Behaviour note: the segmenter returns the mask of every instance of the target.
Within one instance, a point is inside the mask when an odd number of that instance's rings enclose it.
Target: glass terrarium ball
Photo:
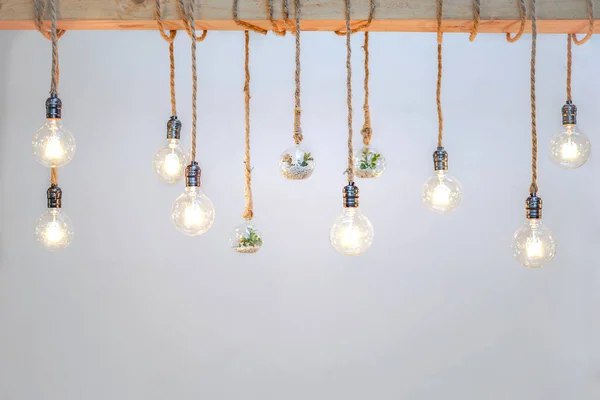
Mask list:
[[[50,251],[55,251],[63,249],[67,247],[71,244],[74,234],[71,219],[59,208],[49,208],[45,213],[40,216],[36,222],[34,230],[34,235],[38,244]]]
[[[294,180],[300,180],[309,178],[314,170],[314,160],[311,153],[298,145],[290,148],[283,152],[280,158],[279,165],[281,174],[287,179]]]
[[[574,169],[583,166],[589,158],[591,153],[591,143],[585,134],[581,132],[577,129],[577,125],[564,125],[560,131],[553,135],[550,142],[549,150],[549,154],[551,162],[560,167],[567,169]]]
[[[430,211],[441,214],[447,214],[453,212],[459,205],[462,199],[462,188],[460,182],[454,177],[450,175],[444,170],[438,170],[424,183],[422,194],[422,200],[425,205]]]
[[[184,175],[184,171],[190,160],[190,155],[182,145],[180,139],[169,139],[166,145],[158,150],[155,154],[153,160],[153,167],[160,180],[166,183],[171,184],[176,183],[182,179]]]
[[[61,119],[51,118],[46,120],[44,124],[35,134],[32,141],[32,152],[36,160],[41,164],[47,167],[61,167],[69,163],[72,159],[75,152],[76,146],[74,137],[70,131],[64,127]]]
[[[376,149],[370,146],[366,146],[354,153],[354,161],[355,175],[361,178],[375,178],[382,175],[386,167],[386,161],[382,154]]]
[[[543,224],[541,219],[527,219],[524,223],[515,233],[513,237],[512,246],[513,256],[523,265],[529,268],[538,268],[550,262],[554,258],[556,251],[556,242],[551,231],[547,226]]]
[[[213,224],[215,216],[215,209],[212,202],[199,187],[186,187],[185,191],[177,198],[172,207],[171,215],[173,223],[177,230],[189,236],[196,236],[207,232]]]
[[[256,253],[263,245],[262,235],[256,228],[254,224],[249,221],[245,221],[244,223],[236,227],[232,233],[230,239],[230,244],[235,251],[239,253]]]

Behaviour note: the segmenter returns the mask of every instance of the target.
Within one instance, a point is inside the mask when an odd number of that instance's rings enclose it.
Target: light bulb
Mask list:
[[[577,129],[577,125],[571,124],[567,125],[563,125],[562,129],[551,138],[549,149],[549,155],[552,163],[560,167],[567,169],[575,169],[584,165],[590,157],[591,151],[591,143],[585,134],[584,134]]]
[[[454,177],[448,175],[448,155],[443,147],[438,147],[436,151],[433,153],[434,167],[435,172],[424,184],[422,192],[422,200],[425,205],[430,211],[441,214],[445,214],[453,212],[458,206],[462,199],[462,188],[460,182]]]
[[[280,158],[279,165],[280,171],[283,177],[290,180],[301,180],[309,178],[313,172],[315,163],[312,154],[298,145],[290,148],[283,152]]]
[[[204,233],[209,230],[214,221],[215,215],[215,211],[213,203],[204,193],[200,187],[200,169],[195,161],[186,168],[186,187],[184,193],[177,198],[172,207],[171,215],[173,223],[177,230],[189,236],[196,236]]]
[[[153,159],[153,167],[160,180],[169,184],[174,184],[181,180],[184,176],[184,172],[186,167],[190,161],[190,154],[181,144],[180,135],[181,127],[181,123],[176,116],[172,116],[167,124],[167,144],[156,152]]]
[[[74,155],[76,147],[75,140],[71,132],[63,126],[61,118],[61,111],[62,103],[55,94],[46,101],[46,120],[41,128],[35,134],[32,141],[32,152],[36,160],[41,164],[47,167],[61,167],[69,163],[72,159]]]
[[[236,227],[232,233],[230,239],[231,246],[237,253],[256,253],[263,245],[262,235],[256,228],[254,224],[247,220],[244,223]]]
[[[330,231],[330,241],[333,247],[339,252],[344,255],[351,256],[356,256],[362,254],[372,245],[374,237],[374,230],[372,225],[368,218],[364,216],[358,208],[358,188],[352,182],[344,188],[344,207],[341,215],[335,219]]]
[[[542,205],[542,200],[533,193],[527,200],[527,217],[523,225],[515,232],[512,242],[512,249],[514,257],[523,265],[529,268],[538,268],[550,262],[554,258],[556,251],[556,243],[552,233],[549,228],[542,223],[541,215]]]
[[[34,230],[34,236],[39,244],[48,250],[53,251],[64,249],[70,245],[74,236],[73,227],[71,220],[61,209],[61,201],[62,191],[55,184],[48,189],[48,209],[40,216],[36,222]]]
[[[355,153],[354,160],[355,175],[361,178],[373,178],[380,177],[386,169],[386,161],[382,154],[376,149],[370,146],[366,146],[361,148],[359,152]]]

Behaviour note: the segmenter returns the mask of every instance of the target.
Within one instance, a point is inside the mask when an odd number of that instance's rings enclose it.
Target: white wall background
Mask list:
[[[573,172],[558,170],[547,161],[547,141],[560,124],[560,109],[565,99],[565,36],[547,34],[539,39],[538,80],[541,194],[545,203],[545,221],[556,233],[559,251],[553,263],[540,270],[526,270],[513,260],[509,247],[513,232],[524,221],[524,201],[528,193],[530,154],[529,85],[529,36],[509,45],[502,35],[481,35],[471,44],[465,35],[445,35],[443,102],[451,172],[462,181],[465,193],[461,208],[449,217],[429,214],[420,202],[421,185],[431,172],[437,132],[435,106],[435,34],[373,34],[371,98],[375,145],[385,152],[389,168],[380,180],[361,182],[363,210],[375,226],[376,238],[371,250],[359,258],[343,258],[328,243],[329,224],[341,210],[341,189],[344,183],[346,127],[344,39],[328,33],[305,33],[302,44],[302,95],[305,142],[316,155],[317,170],[307,182],[285,182],[276,169],[279,154],[292,143],[293,89],[293,38],[251,35],[252,143],[256,223],[266,239],[264,249],[255,256],[235,254],[228,246],[228,235],[243,211],[243,33],[213,31],[199,47],[199,157],[204,170],[204,188],[218,209],[214,227],[202,237],[186,238],[170,226],[170,205],[184,187],[159,184],[151,169],[151,155],[163,143],[169,111],[167,46],[156,32],[70,32],[60,41],[64,122],[76,135],[78,150],[72,163],[59,171],[65,209],[75,223],[76,237],[69,250],[50,254],[36,247],[31,228],[44,207],[49,174],[30,154],[31,136],[42,123],[49,84],[50,44],[36,32],[1,32],[0,79],[0,399],[13,400],[317,399],[498,400],[592,400],[600,397],[600,280],[597,251],[600,217],[597,152],[583,169]],[[579,108],[580,126],[600,149],[597,69],[600,43],[595,40],[574,50],[574,100]],[[176,41],[178,105],[188,143],[190,122],[190,41],[183,33]],[[356,142],[362,122],[362,34],[353,37]]]

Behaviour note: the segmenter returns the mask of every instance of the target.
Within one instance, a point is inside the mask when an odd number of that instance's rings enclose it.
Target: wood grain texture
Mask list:
[[[157,29],[154,20],[154,0],[59,0],[59,28],[73,30],[132,30]],[[377,0],[377,12],[370,31],[430,32],[435,30],[435,16],[436,0]],[[585,0],[538,0],[538,30],[543,33],[581,33],[587,30],[587,12]],[[344,0],[303,0],[302,26],[304,30],[319,31],[331,31],[344,27]],[[518,0],[481,0],[481,19],[480,32],[515,32],[519,23]],[[241,30],[232,20],[232,0],[198,0],[197,27],[212,30]],[[0,0],[0,29],[35,29],[33,22],[33,0]],[[449,32],[468,32],[472,25],[472,0],[446,0],[444,4],[444,29]],[[242,19],[267,29],[272,28],[267,20],[266,0],[240,0],[239,14]],[[175,0],[163,0],[163,13],[166,27],[172,29],[184,29],[177,10]],[[352,5],[352,16],[356,23],[367,18],[369,0],[353,0]],[[282,1],[275,0],[275,17],[282,19]],[[594,0],[597,8],[600,7],[600,0]]]

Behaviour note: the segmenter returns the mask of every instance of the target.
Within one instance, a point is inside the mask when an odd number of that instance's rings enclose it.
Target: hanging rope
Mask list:
[[[351,9],[350,0],[345,0],[346,8],[345,12],[346,26],[346,45],[347,55],[346,59],[347,77],[347,98],[348,118],[347,116],[348,124],[348,166],[346,172],[348,176],[348,180],[351,184],[354,180],[353,145],[353,136],[352,119],[353,115],[352,104],[352,79],[351,56],[351,37],[352,31],[350,27],[350,21]]]
[[[530,187],[530,193],[534,194],[538,192],[537,177],[537,167],[538,145],[536,119],[536,69],[537,35],[536,0],[530,0],[531,8],[532,34],[531,60],[530,67],[530,89],[531,111],[532,152],[532,179]]]
[[[438,0],[437,9],[437,78],[436,97],[438,121],[438,147],[443,147],[443,118],[441,102],[442,67],[442,52],[443,34],[442,27],[443,5],[443,0]]]
[[[374,17],[376,5],[374,0],[370,0],[369,7],[369,15],[367,20],[360,23],[354,28],[350,30],[351,34],[357,33],[362,30],[366,30],[371,24]],[[347,31],[342,30],[337,30],[333,32],[339,36],[345,36]],[[346,24],[346,30],[348,30],[348,24]]]
[[[286,31],[285,27],[281,28],[277,24],[274,19],[274,9],[273,0],[267,0],[266,5],[267,3],[267,11],[268,15],[272,28],[273,33],[278,36],[285,36],[287,32]],[[289,14],[287,17],[284,14],[284,20],[289,18]],[[286,0],[283,1],[287,4]]]
[[[481,8],[480,4],[480,0],[473,0],[473,25],[469,38],[470,41],[473,42],[477,36],[480,23]]]
[[[170,90],[171,112],[171,116],[177,117],[176,97],[175,86],[175,69],[174,46],[174,41],[177,34],[176,30],[169,31],[169,36],[165,33],[163,24],[160,0],[156,0],[155,20],[157,21],[158,29],[160,33],[163,38],[169,45],[170,71]]]
[[[572,34],[568,34],[567,37],[567,72],[566,83],[567,101],[572,101],[571,89],[572,71]]]
[[[190,4],[189,10],[186,10],[184,5],[183,0],[179,0],[177,2],[180,15],[184,23],[184,27],[189,37],[191,38],[193,37],[196,42],[201,42],[206,38],[207,34],[207,30],[203,30],[203,32],[200,37],[197,37],[195,25],[195,15],[188,15],[194,13],[193,9],[196,8],[194,4]],[[191,0],[192,3],[196,0]]]
[[[293,138],[296,145],[299,145],[303,139],[301,124],[301,105],[300,96],[301,92],[300,79],[301,72],[300,55],[300,44],[301,28],[300,23],[301,9],[300,0],[295,0],[295,92],[294,96],[295,100],[294,123],[294,131]]]
[[[519,0],[520,25],[518,31],[513,38],[510,33],[506,33],[506,38],[508,42],[513,43],[520,39],[524,31],[526,20],[526,9],[525,0]]]
[[[49,33],[43,26],[43,19],[46,9],[46,0],[34,0],[34,16],[35,24],[39,32],[45,37],[51,41],[52,45],[51,83],[50,92],[50,96],[58,96],[59,74],[60,76],[58,48],[58,40],[63,36],[66,31],[64,30],[57,30],[57,11],[56,0],[49,0],[50,6],[51,28]],[[52,167],[51,170],[50,183],[53,185],[58,185],[58,172],[56,167]]]
[[[365,30],[364,35],[364,44],[363,46],[365,58],[364,61],[364,69],[365,73],[364,82],[364,101],[363,105],[364,115],[364,124],[360,134],[363,136],[363,142],[365,146],[369,146],[372,138],[373,131],[372,131],[370,111],[369,102],[369,79],[370,75],[369,64],[369,32]]]
[[[575,34],[571,34],[573,42],[577,45],[581,45],[587,42],[592,36],[594,32],[594,4],[592,0],[587,0],[588,22],[588,29],[586,34],[580,41]]]
[[[251,30],[257,33],[263,34],[265,35],[267,34],[267,30],[257,26],[241,20],[238,17],[238,10],[239,0],[233,0],[233,4],[232,11],[234,22],[239,26],[248,30]]]
[[[191,160],[196,162],[197,110],[197,69],[196,50],[198,38],[196,37],[195,22],[195,0],[191,0],[187,11],[182,0],[178,2],[180,13],[186,27],[190,27],[189,31],[191,39],[192,77],[192,118],[191,141]],[[204,31],[203,36],[206,36],[206,31]]]
[[[244,86],[245,102],[245,208],[242,217],[247,220],[252,220],[253,216],[253,205],[251,185],[251,169],[250,142],[250,83],[249,60],[249,32],[245,30],[245,82]]]

